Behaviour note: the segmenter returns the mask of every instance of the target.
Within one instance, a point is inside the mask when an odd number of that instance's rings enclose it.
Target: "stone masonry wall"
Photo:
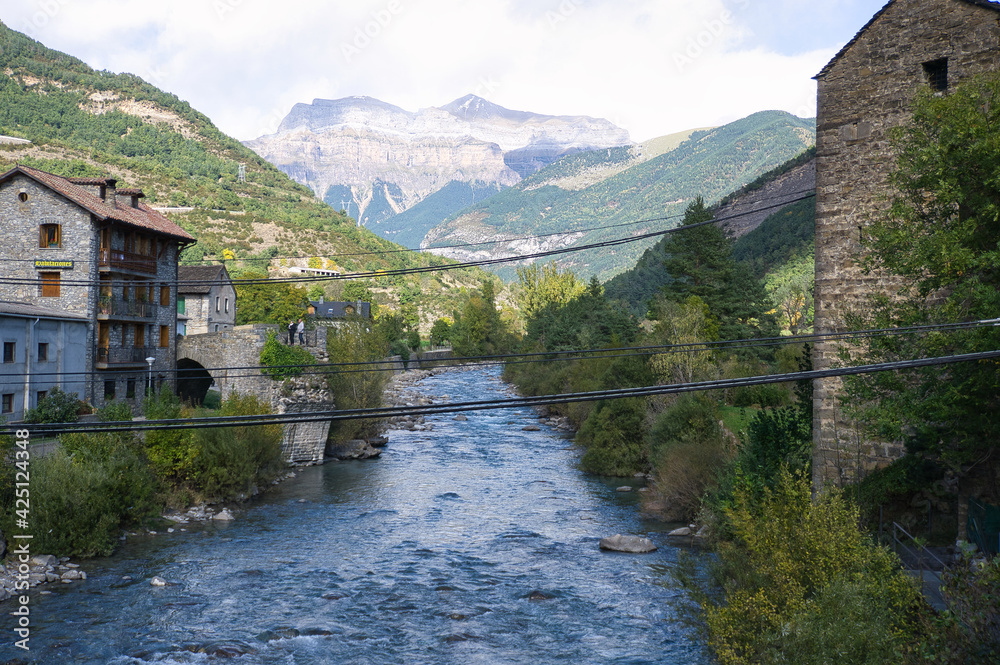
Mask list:
[[[949,88],[974,74],[997,69],[1000,56],[1000,12],[958,0],[895,0],[842,55],[818,76],[815,332],[827,333],[846,329],[843,316],[852,309],[864,307],[866,294],[891,290],[895,282],[890,276],[862,274],[858,263],[861,229],[888,206],[888,176],[895,165],[888,130],[905,122],[916,91],[928,84],[924,63],[947,57]],[[903,452],[899,442],[861,442],[836,406],[841,381],[827,378],[814,383],[814,486],[819,487],[828,482],[841,483],[900,456]],[[837,343],[817,343],[814,358],[816,370],[837,364]]]

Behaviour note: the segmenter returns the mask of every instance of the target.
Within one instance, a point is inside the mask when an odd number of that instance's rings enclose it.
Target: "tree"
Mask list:
[[[654,332],[658,341],[665,344],[678,344],[695,345],[716,339],[717,328],[704,302],[697,296],[691,295],[685,303],[678,303],[659,297],[651,303],[650,312],[658,322]],[[650,359],[653,370],[661,381],[668,383],[687,383],[706,378],[714,365],[710,349],[698,350],[697,345],[676,351],[655,355]]]
[[[234,274],[238,303],[236,325],[243,325],[253,323],[274,323],[285,325],[304,316],[308,305],[308,297],[306,289],[284,282],[241,284],[238,280],[267,280],[268,276],[265,272],[253,270],[245,270]]]
[[[534,317],[548,305],[563,305],[582,293],[586,288],[571,271],[560,272],[554,261],[544,265],[533,264],[527,267],[517,269],[519,288],[517,300],[522,317],[527,320]]]
[[[890,327],[904,325],[993,319],[1000,310],[1000,74],[969,80],[946,96],[937,96],[928,90],[916,98],[911,121],[893,133],[897,162],[891,181],[897,191],[887,212],[871,221],[865,232],[863,266],[868,272],[897,275],[901,289],[887,296],[872,297],[866,308],[848,318],[850,327]],[[908,450],[941,465],[940,469],[963,473],[990,456],[1000,435],[1000,421],[995,415],[1000,405],[1000,373],[994,360],[856,377],[845,381],[850,414],[866,427],[870,436],[906,441]],[[866,341],[859,354],[868,362],[994,350],[1000,348],[1000,327],[988,326],[953,332],[922,335],[876,337]]]
[[[495,303],[495,288],[492,280],[485,280],[480,290],[469,295],[463,307],[460,316],[456,316],[452,329],[452,342],[457,354],[461,356],[472,356],[500,354],[509,351],[513,344],[513,335],[501,319]]]
[[[662,288],[667,299],[682,303],[692,296],[700,298],[708,307],[713,317],[718,321],[720,339],[737,339],[775,336],[777,329],[773,315],[767,313],[773,308],[762,285],[753,275],[749,266],[733,260],[731,243],[720,228],[712,224],[703,224],[713,218],[712,212],[705,206],[703,198],[699,197],[686,208],[680,231],[670,235],[664,247],[668,256],[663,265],[673,279]]]

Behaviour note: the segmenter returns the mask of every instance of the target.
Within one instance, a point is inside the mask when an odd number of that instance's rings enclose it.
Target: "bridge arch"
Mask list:
[[[181,400],[199,406],[203,403],[210,388],[215,381],[211,374],[200,362],[187,358],[177,360],[177,376],[176,391]]]

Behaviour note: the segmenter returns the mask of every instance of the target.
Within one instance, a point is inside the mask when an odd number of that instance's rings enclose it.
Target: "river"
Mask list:
[[[427,418],[434,431],[391,431],[389,444],[379,460],[337,463],[309,468],[237,511],[234,523],[187,525],[185,531],[132,538],[112,557],[83,562],[88,581],[32,590],[32,652],[12,652],[5,637],[1,661],[15,657],[46,665],[234,662],[257,665],[371,664],[709,663],[706,651],[675,618],[680,592],[670,587],[668,570],[678,554],[659,524],[640,519],[634,493],[615,492],[617,482],[589,477],[575,469],[578,455],[568,438],[543,426],[539,432],[521,430],[538,419],[529,409],[467,413],[467,422],[446,414]],[[436,401],[459,401],[507,396],[496,371],[452,371],[422,380],[421,393]],[[661,547],[653,554],[631,555],[599,551],[598,539],[617,533],[646,535]],[[150,586],[153,575],[169,581],[166,587]]]

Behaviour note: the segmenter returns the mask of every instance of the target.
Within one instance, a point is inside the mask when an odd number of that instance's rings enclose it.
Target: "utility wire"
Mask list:
[[[391,407],[345,410],[323,410],[306,413],[173,419],[146,422],[122,421],[85,425],[70,423],[18,426],[22,429],[28,428],[32,435],[46,436],[67,433],[103,433],[127,430],[136,431],[179,430],[241,426],[252,426],[442,414],[467,411],[515,408],[671,394],[731,388],[910,369],[1000,358],[1000,351],[983,352],[845,367],[709,381],[605,390],[492,400],[459,402],[405,407]]]
[[[892,328],[869,329],[762,338],[747,338],[730,340],[596,349],[560,350],[431,359],[422,362],[469,367],[600,359],[640,357],[678,353],[694,353],[717,350],[724,351],[815,342],[845,340],[858,340],[887,335],[907,335],[928,332],[947,332],[1000,325],[1000,318],[956,323],[929,324]],[[225,379],[257,377],[266,372],[285,373],[281,370],[296,372],[296,376],[309,375],[333,375],[366,372],[395,371],[396,360],[379,360],[304,364],[225,366],[201,368],[181,368],[156,371],[158,377],[173,375],[191,375],[195,372],[226,373]],[[146,369],[137,367],[133,370],[88,370],[73,372],[31,372],[32,377],[96,376],[109,378],[115,375],[147,373]],[[0,381],[0,385],[17,385],[27,374],[23,373],[6,373],[1,376],[19,380]],[[229,372],[249,372],[242,374],[233,374]],[[351,367],[361,369],[339,369]]]
[[[447,263],[443,265],[329,275],[318,275],[307,277],[231,280],[234,285],[249,285],[322,282],[399,276],[456,270],[532,260],[546,257],[619,246],[666,235],[679,231],[717,223],[743,216],[736,215],[672,228],[571,247],[548,250],[508,257],[500,257],[463,262]],[[32,278],[0,278],[0,284],[23,285],[41,285],[45,280]],[[165,282],[161,280],[152,279],[148,283],[158,284],[165,283],[189,286],[216,284],[215,280],[189,280]],[[64,286],[91,286],[100,285],[101,281],[85,280],[61,280],[60,284]],[[801,197],[755,210],[755,212],[784,206],[813,197],[813,193]]]
[[[850,341],[889,335],[906,335],[930,332],[947,332],[1000,325],[1000,318],[956,323],[930,324],[893,328],[869,329],[762,338],[748,338],[731,340],[599,349],[565,350],[428,359],[422,362],[467,367],[485,367],[503,364],[520,364],[639,357],[720,350],[724,351],[815,342],[846,340]],[[331,375],[368,372],[395,371],[396,360],[382,360],[303,364],[229,366],[157,370],[157,376],[182,375],[191,376],[194,372],[225,373],[224,379],[259,377],[265,372],[286,373],[293,370],[296,376],[313,375]],[[138,367],[134,370],[88,370],[76,372],[32,372],[31,377],[88,376],[110,377],[118,374],[147,374],[147,369]],[[8,373],[2,376],[24,378],[26,373]],[[0,385],[18,385],[19,381],[0,381]],[[249,372],[242,374],[233,374],[229,372]]]

